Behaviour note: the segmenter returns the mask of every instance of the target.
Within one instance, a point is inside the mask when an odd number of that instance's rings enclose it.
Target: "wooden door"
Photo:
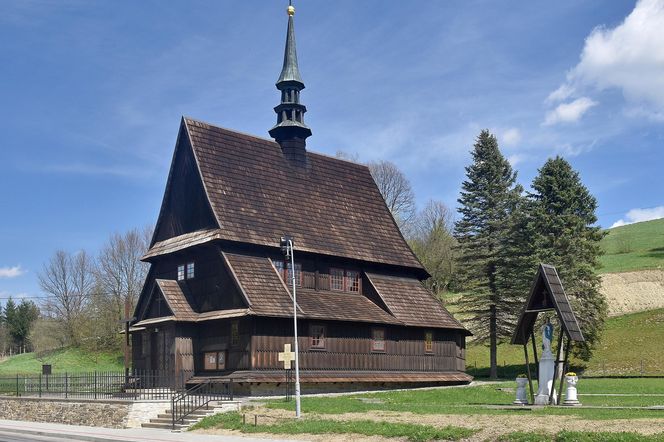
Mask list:
[[[176,379],[186,381],[194,374],[194,360],[192,339],[184,337],[175,337],[175,371]]]

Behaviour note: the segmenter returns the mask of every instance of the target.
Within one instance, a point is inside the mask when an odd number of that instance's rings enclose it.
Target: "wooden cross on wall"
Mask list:
[[[295,353],[291,351],[291,344],[284,344],[284,351],[278,353],[278,361],[284,363],[284,369],[291,369],[292,363],[295,359]]]

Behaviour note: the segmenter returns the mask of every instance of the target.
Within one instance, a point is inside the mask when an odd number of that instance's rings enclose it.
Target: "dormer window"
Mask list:
[[[178,265],[177,268],[177,280],[182,281],[186,279],[193,279],[195,276],[195,262],[190,262],[190,263]]]

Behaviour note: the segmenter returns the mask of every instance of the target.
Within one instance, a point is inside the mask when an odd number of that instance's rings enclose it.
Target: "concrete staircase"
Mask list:
[[[174,430],[177,431],[183,431],[201,420],[207,416],[222,412],[239,409],[239,402],[233,401],[217,401],[213,402],[210,402],[208,408],[204,407],[189,414],[182,423],[176,424]],[[150,422],[141,424],[143,428],[172,429],[172,412],[170,409],[159,415],[156,418],[150,419]]]

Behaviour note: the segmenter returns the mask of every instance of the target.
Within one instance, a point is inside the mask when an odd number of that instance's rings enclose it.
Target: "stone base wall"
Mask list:
[[[125,428],[128,414],[132,404],[124,401],[92,401],[38,398],[0,398],[0,415],[3,419],[39,422],[59,423],[73,425],[96,426],[110,428]]]
[[[164,414],[167,410],[171,408],[171,401],[137,401],[130,404],[124,427],[127,428],[141,428],[141,424],[149,422],[150,419],[157,418],[159,414]]]

